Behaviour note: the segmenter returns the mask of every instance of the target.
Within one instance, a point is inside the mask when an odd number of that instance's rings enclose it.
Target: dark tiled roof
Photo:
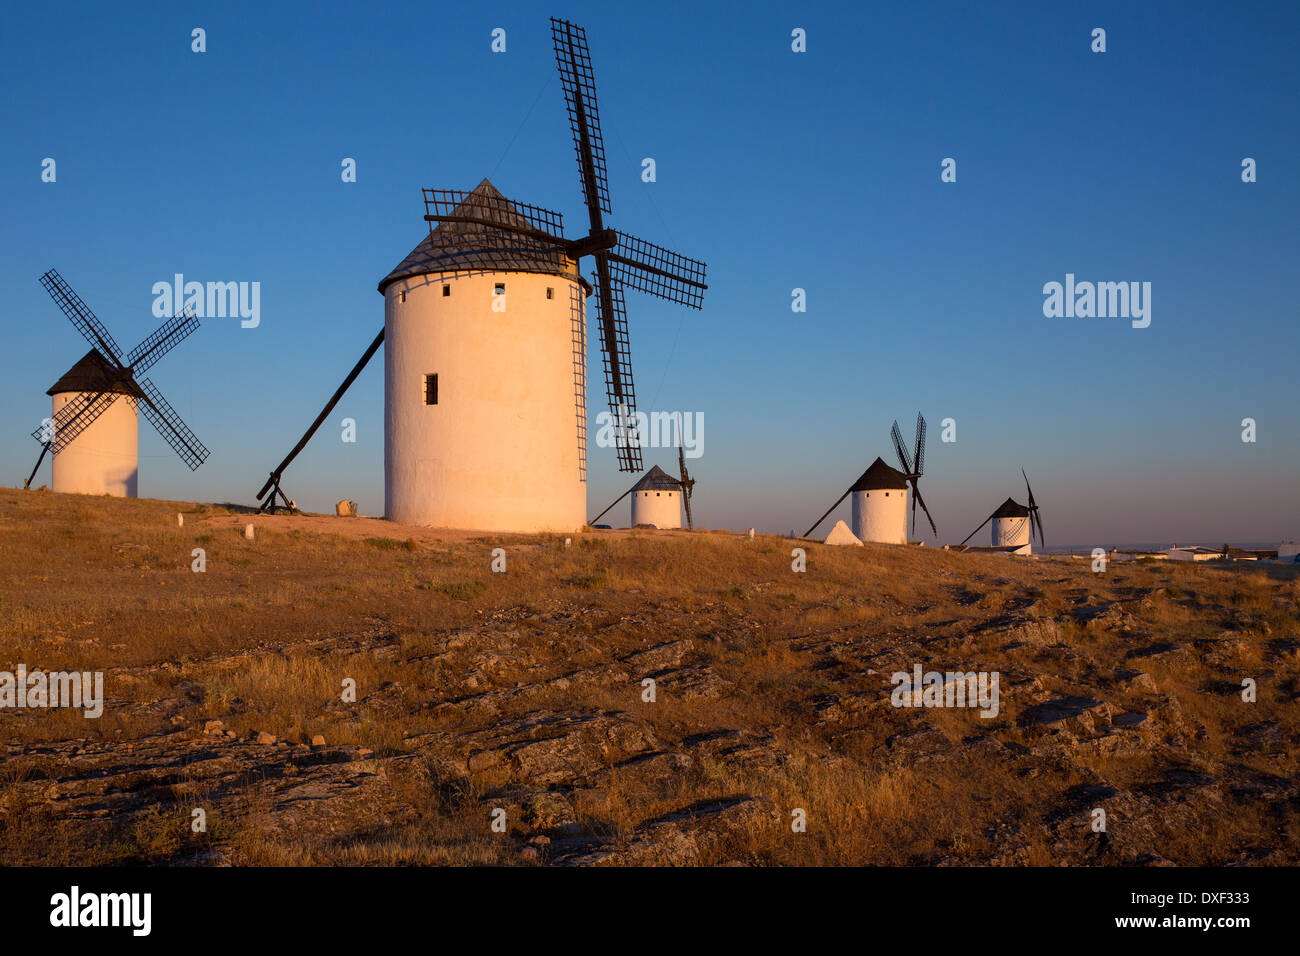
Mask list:
[[[680,481],[666,474],[659,466],[655,465],[632,487],[631,491],[659,490],[680,491],[681,487]]]
[[[441,222],[377,285],[381,295],[392,282],[414,276],[451,273],[526,272],[573,277],[566,256],[554,247],[535,242],[520,234],[492,228],[479,223],[457,222]],[[515,225],[526,226],[530,225],[485,177],[456,210],[456,214],[472,214]]]
[[[993,514],[991,518],[1027,517],[1030,513],[1028,508],[1016,502],[1012,498],[1008,498]]]
[[[57,393],[74,392],[97,392],[106,391],[138,397],[144,396],[139,388],[132,383],[115,381],[111,371],[112,366],[97,349],[92,349],[75,364],[47,390],[47,394],[52,396]]]
[[[905,489],[907,485],[906,475],[888,465],[878,456],[870,467],[859,477],[850,490],[854,492],[863,491]]]

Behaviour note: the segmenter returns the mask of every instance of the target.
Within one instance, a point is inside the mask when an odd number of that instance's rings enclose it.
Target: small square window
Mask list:
[[[438,377],[437,373],[429,373],[424,376],[424,403],[429,406],[438,405]]]
[[[499,295],[505,295],[505,282],[499,282],[495,284],[494,294]]]
[[[442,296],[446,297],[450,296],[451,292],[450,284],[444,284],[442,287]]]
[[[404,303],[406,300],[407,294],[405,290],[400,293],[400,301]]]
[[[551,300],[554,296],[554,291],[552,287],[546,287],[546,299]]]

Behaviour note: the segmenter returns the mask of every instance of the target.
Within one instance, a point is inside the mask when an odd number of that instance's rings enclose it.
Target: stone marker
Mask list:
[[[250,523],[245,526],[244,533],[245,538],[249,540],[253,540],[255,535],[254,529],[254,525]]]
[[[343,517],[353,517],[357,516],[357,506],[356,502],[346,499],[342,499],[336,505],[336,515]]]
[[[178,527],[182,527],[184,524],[184,518],[183,514],[179,513],[177,515],[177,523]]]
[[[751,527],[747,532],[748,537],[752,539],[755,537],[755,529]]]

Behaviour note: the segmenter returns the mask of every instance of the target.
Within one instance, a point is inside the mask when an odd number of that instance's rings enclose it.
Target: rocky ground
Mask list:
[[[102,719],[44,711],[0,711],[0,863],[661,865],[666,864],[1291,864],[1299,862],[1300,643],[1295,572],[1279,566],[1130,565],[1094,575],[1086,564],[887,548],[831,549],[808,542],[711,534],[556,538],[360,538],[262,521],[254,542],[238,537],[228,515],[196,506],[185,528],[173,528],[175,504],[103,502],[9,492],[0,502],[5,620],[0,667],[104,669],[107,699]],[[998,672],[1000,712],[893,707],[890,676],[923,669]],[[60,557],[75,569],[77,586],[26,571]],[[200,575],[188,566],[196,541],[206,546],[208,569]],[[513,562],[503,575],[488,570],[496,546]],[[792,548],[806,549],[808,570],[792,571]],[[1255,681],[1256,700],[1242,700],[1243,679]]]

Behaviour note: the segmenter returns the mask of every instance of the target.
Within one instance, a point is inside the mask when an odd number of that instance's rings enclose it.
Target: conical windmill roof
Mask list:
[[[638,491],[655,490],[680,491],[682,486],[679,480],[668,475],[656,464],[645,473],[642,477],[630,490],[634,492]]]
[[[523,235],[471,222],[441,222],[377,285],[381,295],[392,282],[414,276],[453,273],[523,272],[573,276],[566,256],[553,246],[532,240]],[[455,210],[455,214],[470,214],[517,226],[530,226],[528,222],[485,177]]]
[[[992,518],[1026,517],[1030,514],[1029,509],[1025,506],[1020,504],[1009,497],[993,514]]]
[[[59,393],[78,392],[111,392],[138,397],[143,397],[141,390],[132,383],[115,380],[110,362],[96,349],[92,348],[47,390],[47,394],[52,396]]]
[[[857,480],[850,490],[854,492],[865,491],[907,489],[907,480],[904,474],[888,465],[878,456],[875,460]]]

